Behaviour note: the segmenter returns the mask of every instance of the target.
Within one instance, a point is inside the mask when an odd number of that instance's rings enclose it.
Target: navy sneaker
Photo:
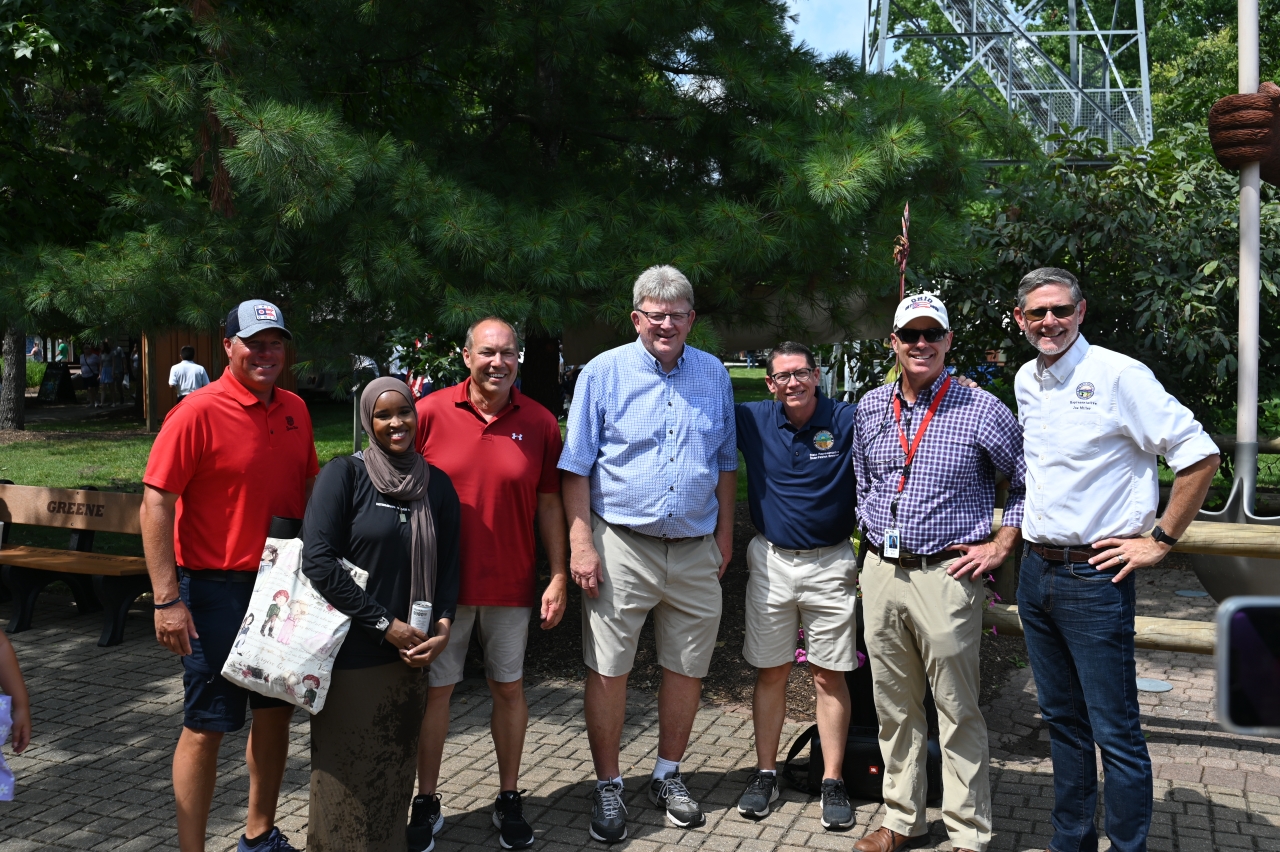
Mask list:
[[[760,819],[768,816],[770,812],[772,803],[778,799],[779,795],[776,773],[768,774],[756,770],[752,772],[748,780],[747,786],[739,801],[738,808],[740,814],[746,817]]]
[[[408,852],[430,852],[434,847],[434,835],[442,829],[444,821],[440,803],[441,796],[437,794],[416,796],[412,801],[410,821],[406,829],[406,835]]]
[[[843,830],[851,827],[855,821],[854,813],[844,785],[843,780],[823,779],[821,786],[822,814],[822,825],[829,830]]]
[[[280,832],[278,828],[273,826],[270,832],[263,839],[253,846],[248,845],[247,839],[243,834],[239,839],[237,846],[237,852],[299,852],[296,848],[291,845],[286,837]]]
[[[499,829],[499,838],[501,846],[505,849],[522,849],[531,846],[534,841],[534,831],[522,814],[522,791],[502,791],[496,799],[492,819],[494,826]]]

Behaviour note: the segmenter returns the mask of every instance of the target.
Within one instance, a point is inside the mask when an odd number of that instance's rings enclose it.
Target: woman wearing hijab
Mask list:
[[[334,459],[319,473],[303,523],[303,571],[332,607],[352,617],[352,626],[336,658],[330,687],[323,710],[311,718],[312,771],[307,849],[311,852],[403,852],[406,848],[406,803],[413,797],[418,733],[428,689],[424,669],[446,646],[458,595],[459,500],[447,474],[427,464],[414,448],[417,420],[410,389],[400,381],[386,376],[372,381],[360,398],[360,417],[371,444],[364,452]],[[431,601],[434,623],[428,636],[408,625],[411,603]],[[363,591],[342,565],[343,559],[370,573]]]

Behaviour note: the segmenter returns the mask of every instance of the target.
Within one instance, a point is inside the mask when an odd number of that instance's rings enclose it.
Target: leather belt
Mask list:
[[[1050,562],[1076,563],[1085,562],[1105,551],[1088,546],[1083,545],[1075,546],[1060,546],[1031,543],[1029,546],[1031,550]]]
[[[252,583],[256,581],[258,571],[238,570],[192,570],[178,565],[179,576],[205,581],[239,583]]]
[[[707,536],[675,537],[657,536],[644,533],[630,527],[623,526],[622,528],[636,535],[655,540],[660,541],[666,544],[673,544],[703,539]]]
[[[902,568],[915,569],[925,567],[926,562],[938,563],[953,557],[940,554],[923,555],[900,551],[901,556],[894,558],[883,556],[880,547],[869,544],[869,550],[874,553],[883,561],[897,565]]]

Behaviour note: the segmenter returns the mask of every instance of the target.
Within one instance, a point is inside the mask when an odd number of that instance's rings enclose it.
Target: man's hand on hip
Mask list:
[[[157,641],[169,650],[179,655],[186,656],[192,653],[190,639],[199,637],[188,609],[184,603],[179,602],[171,606],[155,610],[154,617]]]
[[[548,586],[542,595],[541,604],[541,629],[549,630],[555,627],[561,620],[566,610],[567,604],[567,583],[564,573],[557,573],[552,575]]]
[[[1111,538],[1095,542],[1092,546],[1097,549],[1106,551],[1089,560],[1090,564],[1102,571],[1120,569],[1112,579],[1113,583],[1119,582],[1136,568],[1149,567],[1160,562],[1171,549],[1171,547],[1148,536],[1134,538]]]
[[[947,568],[948,574],[959,579],[979,580],[984,575],[1001,566],[1008,556],[1010,549],[995,541],[976,544],[957,544],[948,550],[961,552],[961,556]]]
[[[580,586],[585,594],[591,598],[599,597],[599,588],[603,578],[602,564],[598,553],[593,544],[585,545],[579,546],[571,546],[570,565],[570,572],[576,584]]]

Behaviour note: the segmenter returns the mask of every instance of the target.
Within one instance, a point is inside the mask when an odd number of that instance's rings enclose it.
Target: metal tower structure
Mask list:
[[[1049,151],[1047,136],[1066,129],[1077,136],[1104,138],[1109,149],[1147,143],[1153,137],[1145,18],[1143,0],[1066,0],[1065,13],[1059,0],[1050,8],[1046,0],[965,0],[933,0],[952,29],[946,32],[930,32],[910,14],[904,14],[905,23],[895,32],[890,29],[890,6],[895,0],[878,0],[878,14],[868,19],[878,21],[878,38],[871,50],[872,68],[883,72],[889,50],[896,39],[943,39],[948,49],[935,51],[951,67],[944,91],[960,85],[974,88],[994,104],[1001,100],[1028,125]],[[1065,67],[1053,57],[1065,58]]]

